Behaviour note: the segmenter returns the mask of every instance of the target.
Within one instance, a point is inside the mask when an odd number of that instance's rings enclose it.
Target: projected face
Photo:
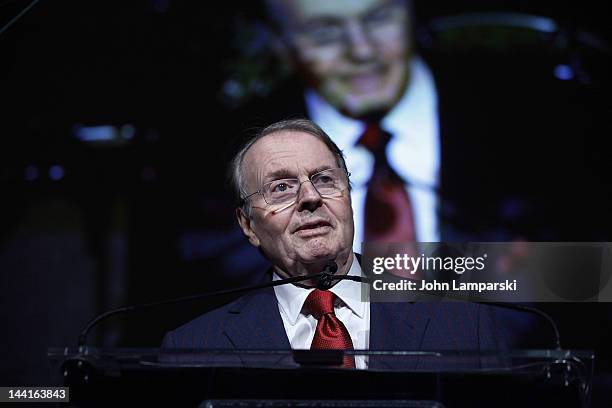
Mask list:
[[[281,27],[284,42],[289,50],[292,61],[308,85],[316,90],[332,105],[346,115],[357,117],[377,112],[387,112],[401,96],[409,79],[410,37],[411,29],[407,3],[400,0],[271,0],[273,16]]]
[[[301,183],[295,200],[280,204],[268,204],[260,194],[250,197],[251,217],[241,216],[239,220],[242,228],[252,244],[260,249],[273,264],[278,267],[280,275],[293,276],[306,274],[330,260],[334,260],[340,269],[352,258],[353,216],[348,188],[331,195],[323,196],[314,188],[317,183],[323,193],[326,180],[320,180],[317,175],[323,171],[339,168],[336,158],[323,142],[311,134],[297,131],[280,131],[266,136],[256,142],[246,153],[242,166],[247,192],[256,191],[268,183],[273,183],[275,191],[281,192],[292,187],[290,183],[277,181],[295,178]],[[344,179],[346,185],[349,179]]]

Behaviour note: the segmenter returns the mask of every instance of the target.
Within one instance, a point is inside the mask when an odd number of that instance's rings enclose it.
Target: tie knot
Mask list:
[[[366,126],[364,131],[358,140],[357,144],[361,145],[368,149],[370,152],[377,153],[384,150],[391,137],[391,135],[387,132],[381,128],[379,122],[366,122]]]
[[[324,315],[330,313],[334,313],[334,301],[336,296],[332,291],[324,290],[314,289],[308,296],[303,306],[318,320]]]

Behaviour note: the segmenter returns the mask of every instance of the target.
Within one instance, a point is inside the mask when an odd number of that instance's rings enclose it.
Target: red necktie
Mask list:
[[[353,350],[353,344],[349,333],[346,327],[336,316],[334,310],[334,301],[337,297],[333,292],[316,289],[308,295],[303,307],[314,316],[318,320],[314,337],[312,341],[310,349],[330,349]],[[354,356],[344,356],[342,367],[355,368]]]
[[[368,184],[365,205],[364,242],[414,242],[416,238],[411,201],[406,191],[405,182],[389,165],[386,155],[386,147],[392,135],[381,129],[377,122],[367,123],[365,131],[356,144],[364,145],[374,156],[375,160],[373,172]]]

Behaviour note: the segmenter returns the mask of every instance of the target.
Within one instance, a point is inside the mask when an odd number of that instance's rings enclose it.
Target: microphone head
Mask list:
[[[333,261],[328,261],[325,265],[321,275],[318,279],[317,284],[317,289],[322,290],[327,290],[331,288],[333,284],[332,276],[337,272],[338,268],[337,264]]]

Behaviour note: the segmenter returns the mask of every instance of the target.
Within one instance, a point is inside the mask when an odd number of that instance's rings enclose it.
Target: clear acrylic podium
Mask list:
[[[50,368],[57,384],[70,387],[70,406],[109,406],[132,405],[136,406],[267,407],[295,406],[302,407],[522,407],[530,406],[589,407],[594,358],[591,351],[547,350],[522,350],[502,352],[408,351],[349,351],[345,353],[365,356],[369,368],[364,370],[338,368],[333,365],[342,361],[342,352],[333,351],[247,350],[233,351],[219,350],[102,349],[88,348],[79,351],[66,349],[49,349]]]

